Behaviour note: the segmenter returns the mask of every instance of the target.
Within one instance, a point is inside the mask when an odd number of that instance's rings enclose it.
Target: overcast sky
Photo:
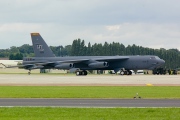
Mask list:
[[[12,46],[20,46],[24,44],[32,44],[31,41],[30,33],[35,32],[39,32],[49,45],[54,46],[63,45],[63,46],[67,45],[72,44],[73,40],[79,38],[85,40],[85,43],[91,42],[91,44],[98,43],[104,43],[105,41],[109,43],[115,42],[119,42],[125,45],[125,46],[134,44],[139,45],[144,47],[157,48],[157,49],[162,48],[168,49],[172,48],[176,48],[180,49],[180,0],[0,0],[0,49],[4,49],[9,48]]]

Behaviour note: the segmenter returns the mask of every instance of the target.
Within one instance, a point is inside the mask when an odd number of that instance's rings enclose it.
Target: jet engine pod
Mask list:
[[[38,66],[35,65],[29,69],[41,69],[45,67],[43,66]]]
[[[74,67],[74,64],[72,63],[63,63],[56,65],[55,68],[60,69],[70,69]]]
[[[107,62],[94,62],[96,63],[92,63],[88,64],[89,67],[94,68],[104,68],[109,66],[109,63]]]

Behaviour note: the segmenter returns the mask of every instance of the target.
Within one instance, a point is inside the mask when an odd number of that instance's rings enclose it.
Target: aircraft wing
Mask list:
[[[98,57],[93,58],[92,56],[92,59],[76,59],[59,61],[46,62],[34,63],[35,65],[48,66],[54,66],[55,64],[66,63],[82,63],[86,62],[90,60],[97,61],[105,61],[110,62],[124,60],[129,59],[129,57],[115,56],[111,56],[113,57],[100,57],[96,58]]]
[[[0,64],[2,65],[6,68],[12,68],[19,67],[19,65],[17,66],[6,66],[5,64],[1,63]]]
[[[92,60],[99,61],[105,61],[109,62],[116,61],[126,60],[130,58],[129,57],[119,56],[111,56],[113,57],[101,58],[96,58]]]
[[[1,64],[7,68],[16,68],[17,67],[26,68],[34,66],[34,64],[29,64],[23,65],[11,66],[7,66],[1,63]]]
[[[56,62],[63,63],[71,63],[69,62],[73,63],[77,63],[86,62],[90,60],[97,61],[105,61],[110,62],[117,61],[126,60],[130,58],[127,56],[128,57],[124,56],[114,56],[110,57],[112,56],[104,57],[105,56],[99,57],[95,57],[91,56],[93,57],[89,59],[84,59],[70,60],[62,61],[58,61]]]
[[[34,63],[37,65],[53,65],[57,63],[76,63],[89,61],[89,59],[80,59],[76,60],[68,60],[60,61],[46,62],[38,63]]]
[[[43,68],[43,66],[37,66],[34,64],[27,64],[23,65],[11,66],[7,66],[1,63],[1,64],[7,68],[17,68],[18,66],[18,68],[31,69],[36,69]]]

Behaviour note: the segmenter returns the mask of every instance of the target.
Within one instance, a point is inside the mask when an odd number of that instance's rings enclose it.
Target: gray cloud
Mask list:
[[[153,0],[149,1],[139,0],[110,0],[91,0],[87,1],[79,0],[15,0],[7,0],[5,1],[0,1],[0,36],[1,48],[6,48],[12,46],[12,45],[19,46],[26,43],[31,44],[30,37],[30,32],[40,32],[50,45],[55,45],[60,44],[64,45],[71,44],[74,39],[79,38],[84,39],[86,43],[91,42],[93,43],[98,42],[105,42],[103,41],[111,42],[113,41],[120,42],[126,45],[131,44],[135,44],[144,46],[149,47],[157,48],[164,47],[168,49],[171,48],[179,48],[180,29],[180,13],[179,0],[163,1],[165,0]]]
[[[10,0],[6,0],[6,2],[1,3],[0,8],[1,6],[1,11],[4,19],[0,20],[2,22],[8,21],[11,22],[40,22],[38,23],[46,22],[44,23],[55,22],[65,24],[77,25],[81,24],[85,25],[104,24],[102,25],[111,24],[117,24],[121,22],[161,22],[180,21],[180,13],[177,11],[180,11],[180,7],[178,5],[180,1],[176,0],[169,1],[157,0],[146,1],[142,0],[110,0],[112,1],[106,0],[93,0],[89,1],[77,0],[50,0],[52,1],[46,0],[41,0],[37,1],[34,0],[30,1],[16,0],[12,1]]]

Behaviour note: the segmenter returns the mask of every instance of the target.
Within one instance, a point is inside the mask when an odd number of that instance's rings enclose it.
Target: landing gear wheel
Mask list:
[[[130,71],[128,71],[128,75],[132,75],[132,72]]]
[[[82,71],[82,75],[87,75],[87,71]]]
[[[124,75],[124,71],[122,71],[121,70],[120,75]]]
[[[87,71],[77,71],[76,74],[76,76],[82,76],[82,75],[86,76],[87,75]]]
[[[76,76],[79,76],[80,75],[80,71],[77,71],[76,74]]]
[[[29,69],[28,75],[32,74],[31,73],[31,71]]]

